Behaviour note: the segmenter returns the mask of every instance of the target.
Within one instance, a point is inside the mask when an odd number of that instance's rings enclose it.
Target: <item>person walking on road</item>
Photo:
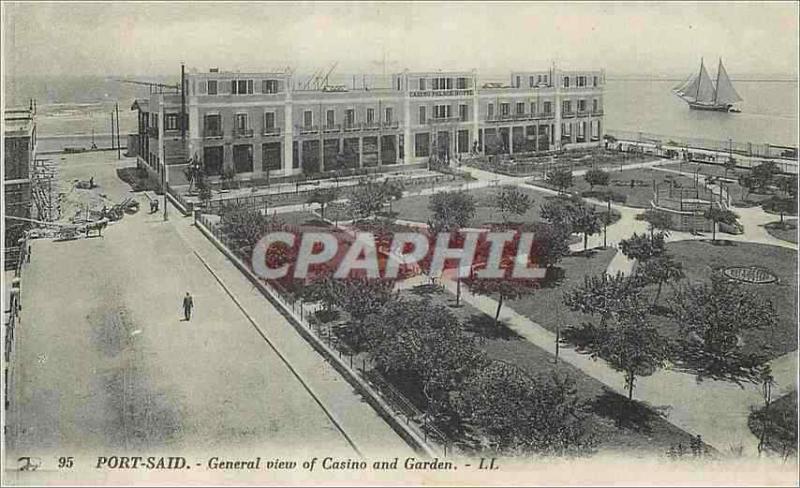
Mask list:
[[[192,297],[188,291],[187,291],[185,296],[183,300],[183,305],[185,321],[190,321],[191,317],[191,313],[193,308],[193,301]]]

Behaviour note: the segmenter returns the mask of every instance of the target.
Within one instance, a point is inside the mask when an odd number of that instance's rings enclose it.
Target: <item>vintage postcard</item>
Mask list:
[[[350,486],[798,486],[798,2],[1,2],[2,8],[3,260],[2,486],[117,486],[167,485]]]

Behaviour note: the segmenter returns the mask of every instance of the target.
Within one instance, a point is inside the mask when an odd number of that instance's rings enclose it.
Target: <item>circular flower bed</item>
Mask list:
[[[729,267],[724,269],[723,272],[727,277],[733,279],[747,283],[756,284],[765,284],[777,281],[777,276],[765,268],[754,266],[745,267],[741,266],[737,266],[735,267]]]

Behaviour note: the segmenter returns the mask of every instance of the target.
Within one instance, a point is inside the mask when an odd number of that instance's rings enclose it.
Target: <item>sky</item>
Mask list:
[[[478,68],[480,73],[506,73],[512,70],[546,69],[553,63],[565,69],[604,68],[609,76],[646,75],[685,77],[697,70],[701,56],[716,70],[717,58],[722,57],[731,75],[798,76],[798,2],[751,3],[717,2],[598,3],[458,2],[436,3],[199,3],[73,3],[4,3],[3,8],[3,62],[6,76],[45,75],[124,75],[151,76],[177,73],[182,60],[188,68],[261,71],[289,66],[304,74],[338,61],[337,73],[394,72],[407,68],[412,71]]]

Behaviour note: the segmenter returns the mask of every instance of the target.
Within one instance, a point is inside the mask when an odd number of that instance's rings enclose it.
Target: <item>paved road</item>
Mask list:
[[[371,455],[390,449],[398,455],[411,454],[411,450],[361,398],[227,262],[173,208],[169,222],[163,222],[162,214],[148,215],[143,200],[141,212],[107,228],[102,237],[63,242],[33,241],[33,260],[23,270],[23,315],[18,337],[15,390],[8,421],[10,446],[16,454],[126,452],[215,453],[229,456],[237,452],[265,456],[337,453],[348,456]],[[117,201],[128,195],[127,187],[115,178],[115,165],[96,157],[95,164],[81,164],[72,169],[64,162],[63,177],[94,175],[100,191]],[[246,296],[240,301],[251,318],[263,328],[306,383],[306,387],[274,352],[200,259],[199,253],[232,291]],[[191,322],[182,321],[181,297],[188,290],[194,295],[196,309]]]

